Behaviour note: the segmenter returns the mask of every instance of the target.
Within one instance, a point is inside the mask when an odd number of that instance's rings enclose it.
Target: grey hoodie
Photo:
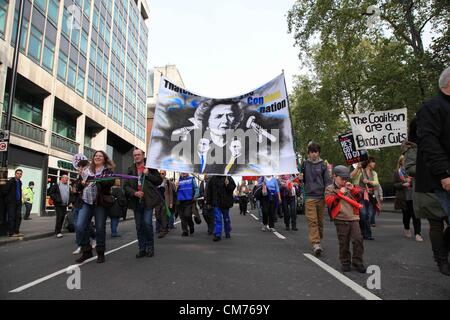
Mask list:
[[[327,168],[325,164],[322,159],[320,159],[314,162],[308,159],[306,159],[304,167],[304,177],[305,189],[306,197],[312,199],[325,199],[325,189],[328,185],[333,184]]]

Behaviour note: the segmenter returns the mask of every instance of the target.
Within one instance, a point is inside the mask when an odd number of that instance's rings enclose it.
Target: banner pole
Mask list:
[[[292,117],[290,105],[289,100],[289,95],[287,91],[286,81],[285,78],[284,69],[282,69],[283,79],[285,87],[285,90],[288,108],[289,116],[291,124],[291,133],[293,140],[294,147],[294,151],[296,156],[296,160],[298,160],[297,157],[297,141],[293,127]]]

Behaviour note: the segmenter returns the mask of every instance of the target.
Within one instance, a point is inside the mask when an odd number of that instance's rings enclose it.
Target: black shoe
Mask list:
[[[230,234],[226,234],[226,236],[225,237],[229,239],[230,237],[231,239],[231,235]]]
[[[292,231],[297,231],[299,230],[295,227],[292,227]]]
[[[105,252],[104,250],[96,249],[97,255],[97,261],[95,262],[100,263],[104,263],[105,261]]]
[[[215,236],[214,235],[213,241],[215,241],[216,242],[221,240],[221,237]]]
[[[186,232],[183,232],[181,236],[183,237],[187,237],[189,235],[188,232],[184,231]]]
[[[190,236],[191,235],[193,234],[195,230],[193,229],[192,228],[189,232]]]
[[[168,233],[164,232],[161,232],[158,234],[158,238],[162,238]]]
[[[93,257],[92,248],[89,244],[88,246],[84,247],[82,247],[82,253],[81,257],[76,260],[76,263],[82,263],[87,260]]]
[[[139,251],[137,255],[136,253],[136,258],[141,258],[146,256],[147,255],[146,251]]]
[[[154,248],[148,248],[146,251],[146,256],[149,257],[153,257],[154,255]]]
[[[350,272],[351,270],[351,266],[349,265],[342,265],[341,268],[342,272]]]
[[[285,229],[286,231],[290,231],[290,227],[288,226],[286,226]]]
[[[356,270],[357,271],[360,273],[366,273],[366,267],[362,264],[355,264],[353,263],[352,265]]]
[[[208,235],[212,235],[214,233],[212,231],[208,231],[207,233]]]

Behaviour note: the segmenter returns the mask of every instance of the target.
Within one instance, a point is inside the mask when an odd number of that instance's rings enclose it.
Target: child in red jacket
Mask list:
[[[359,212],[361,205],[357,202],[361,191],[359,186],[354,186],[348,182],[350,176],[350,172],[348,168],[339,164],[333,170],[333,175],[334,183],[326,188],[325,195],[325,200],[330,212],[332,218],[336,227],[339,244],[339,256],[342,266],[342,271],[345,272],[351,271],[351,264],[359,273],[365,273],[366,269],[363,263],[363,255],[364,249],[363,244],[363,240],[359,224]],[[353,257],[351,257],[350,248],[350,239],[353,244]]]

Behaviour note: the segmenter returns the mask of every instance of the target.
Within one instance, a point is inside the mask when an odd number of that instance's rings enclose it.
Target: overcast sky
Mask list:
[[[187,89],[203,96],[221,98],[236,96],[253,90],[279,75],[284,69],[288,91],[292,89],[292,76],[299,73],[298,49],[293,47],[294,41],[292,36],[287,33],[286,13],[296,1],[292,0],[229,0],[225,1],[199,0],[148,0],[150,7],[150,32],[149,53],[150,67],[161,66],[174,63],[178,68]]]

